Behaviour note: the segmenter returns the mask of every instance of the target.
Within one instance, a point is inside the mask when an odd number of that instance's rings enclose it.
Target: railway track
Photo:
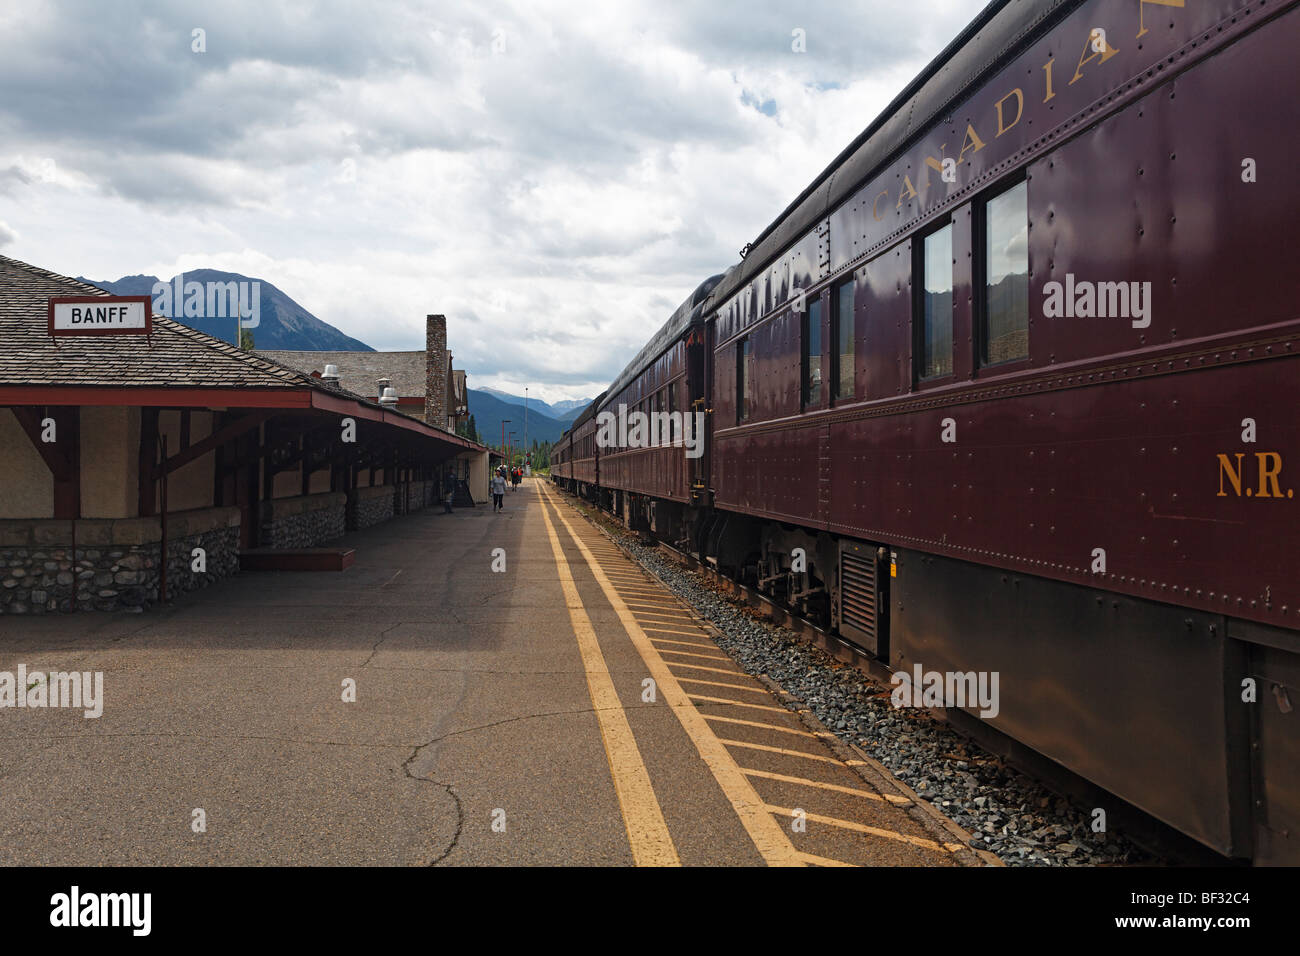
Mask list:
[[[990,760],[1023,776],[1042,790],[1081,809],[1105,808],[1109,830],[1141,852],[1122,862],[1146,865],[1196,866],[1232,866],[1238,862],[1224,858],[1131,805],[1029,749],[959,708],[928,708],[925,715],[952,732]],[[873,685],[877,696],[888,696],[892,668],[751,587],[734,580],[671,545],[629,532],[616,519],[585,502],[569,498],[586,518],[625,553],[680,598],[681,591],[648,561],[644,549],[651,548],[673,567],[696,574],[712,590],[734,605],[746,607],[767,623],[780,628],[839,663],[858,671]],[[960,827],[967,824],[953,819],[958,808],[912,792],[921,806]],[[854,758],[879,765],[872,754],[841,734],[838,740]],[[782,686],[783,699],[794,709],[810,710],[806,703]],[[991,805],[1006,802],[993,796]],[[883,771],[893,777],[891,769],[882,767]]]

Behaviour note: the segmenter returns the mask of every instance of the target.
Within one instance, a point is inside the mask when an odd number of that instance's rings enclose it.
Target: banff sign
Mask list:
[[[149,296],[68,296],[50,298],[48,306],[48,331],[51,336],[120,334],[152,334],[151,300]]]

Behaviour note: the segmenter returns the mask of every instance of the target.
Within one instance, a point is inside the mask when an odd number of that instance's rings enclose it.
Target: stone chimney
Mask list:
[[[426,389],[425,420],[427,424],[446,431],[447,419],[446,399],[447,391],[446,322],[444,314],[426,316]]]

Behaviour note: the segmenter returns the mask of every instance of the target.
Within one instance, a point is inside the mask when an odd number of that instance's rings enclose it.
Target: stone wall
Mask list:
[[[260,523],[259,546],[286,549],[313,547],[343,536],[346,531],[346,511],[347,497],[345,493],[336,492],[264,501],[260,507]]]
[[[438,503],[438,481],[409,481],[407,488],[407,512],[411,512],[432,506]]]
[[[361,530],[393,518],[395,489],[390,485],[356,489],[351,493],[353,497],[349,504],[351,519],[349,530]]]
[[[140,610],[158,601],[162,531],[159,517],[126,519],[34,520],[0,520],[0,615],[82,610]],[[238,572],[239,516],[238,508],[208,508],[168,515],[168,597],[202,587]],[[204,548],[204,571],[193,571],[193,548]]]

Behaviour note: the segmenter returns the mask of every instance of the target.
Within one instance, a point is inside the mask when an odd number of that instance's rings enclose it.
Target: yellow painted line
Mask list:
[[[811,865],[825,867],[858,867],[858,864],[822,857],[809,853],[801,852],[799,855],[805,862]]]
[[[784,708],[768,705],[756,704],[724,698],[701,695],[687,694],[691,700],[705,702],[726,704],[753,709],[783,713],[790,713]]]
[[[586,673],[588,686],[635,863],[639,866],[679,866],[680,862],[631,728],[616,692],[597,639],[577,589],[554,526],[544,507],[542,511],[567,607]]]
[[[552,500],[557,516],[587,560],[589,568],[619,616],[629,637],[647,666],[665,700],[670,706],[733,808],[761,856],[771,865],[806,866],[784,830],[766,810],[766,806],[724,745],[693,705],[635,618],[618,597],[608,579],[569,522]]]
[[[677,681],[684,683],[692,683],[734,689],[736,689],[767,694],[767,690],[760,686],[753,686],[684,677],[677,676]]]
[[[714,645],[698,642],[687,642],[679,641],[663,638],[651,637],[650,639],[656,644],[671,644],[685,646],[691,646],[705,648],[712,648]]]
[[[646,611],[629,612],[634,613],[638,620],[645,619],[647,623],[655,624],[680,622],[685,615]]]
[[[646,608],[660,610],[670,611],[678,608],[678,606],[670,604],[660,604],[632,602],[625,602],[629,608]],[[680,614],[673,616],[684,616]]]
[[[937,851],[954,852],[954,848],[961,849],[962,844],[940,844],[936,841],[917,837],[841,819],[812,813],[804,811],[807,820],[865,834],[906,843],[916,846]],[[767,808],[771,813],[788,817],[793,816],[793,809],[769,805]]]
[[[677,655],[710,660],[714,660],[727,662],[731,659],[722,655],[715,655],[690,652],[685,652],[669,648],[662,648],[659,653]],[[667,662],[672,664],[677,662],[671,661]]]
[[[692,631],[685,631],[655,626],[651,626],[647,621],[642,627],[643,630],[649,632],[672,634],[680,636],[694,636],[698,637],[705,635],[701,630]]]
[[[905,797],[889,794],[880,794],[826,782],[765,771],[756,769],[742,768],[742,772],[747,775],[852,795],[881,802],[886,801],[899,806],[909,806],[913,802]]]
[[[739,747],[775,753],[788,756],[799,757],[832,764],[839,766],[843,765],[839,760],[832,758],[802,751],[736,740],[722,739],[721,742],[726,745]]]
[[[673,661],[669,663],[676,667],[695,669],[710,672],[735,676],[743,676],[742,672],[686,663]]]
[[[761,722],[712,714],[704,714],[706,720],[723,722],[747,726],[816,739],[812,734],[805,730],[785,727]]]

